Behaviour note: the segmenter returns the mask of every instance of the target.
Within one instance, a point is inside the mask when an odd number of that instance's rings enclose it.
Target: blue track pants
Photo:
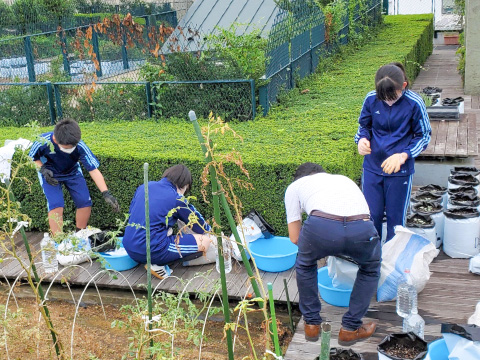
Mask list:
[[[385,211],[387,220],[387,234],[386,241],[389,241],[394,235],[394,226],[399,225],[404,226],[410,199],[413,175],[403,176],[384,176],[375,174],[364,169],[363,176],[363,192],[369,207],[372,219],[380,237],[382,236],[382,223]]]

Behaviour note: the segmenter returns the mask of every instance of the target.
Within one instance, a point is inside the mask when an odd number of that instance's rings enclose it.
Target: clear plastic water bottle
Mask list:
[[[232,269],[232,261],[231,257],[232,251],[232,247],[231,243],[228,238],[227,240],[222,240],[222,244],[224,261],[225,273],[230,273]],[[218,248],[217,247],[215,248],[216,254],[216,269],[218,273],[220,273],[219,256],[218,252]]]
[[[419,337],[423,339],[424,337],[425,320],[417,313],[412,313],[411,315],[406,318],[404,318],[403,325],[403,332],[412,332],[419,336]]]
[[[58,272],[58,264],[55,245],[55,241],[50,237],[48,233],[44,233],[44,236],[40,244],[41,246],[42,260],[45,274],[49,274]]]
[[[417,292],[410,275],[410,270],[406,269],[404,274],[405,276],[405,280],[398,284],[397,291],[397,295],[396,310],[398,315],[404,318],[406,318],[413,313],[418,313],[417,304]]]

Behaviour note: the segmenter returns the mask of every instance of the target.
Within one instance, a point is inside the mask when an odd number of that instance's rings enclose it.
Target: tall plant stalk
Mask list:
[[[219,189],[215,168],[213,166],[209,166],[209,172],[212,189],[214,212],[214,219],[217,226],[213,228],[217,237],[217,247],[221,281],[222,290],[223,308],[224,318],[225,324],[229,323],[230,319],[228,297],[223,251],[222,237],[220,229],[221,220],[220,215],[220,207],[218,191]],[[207,163],[210,163],[212,159],[210,152],[208,152],[204,144],[199,125],[194,112],[190,111],[189,115],[193,124],[204,155],[205,154]],[[233,360],[234,358],[233,350],[232,331],[229,327],[226,331],[228,355],[229,360]],[[194,117],[192,119],[192,112]]]
[[[13,248],[12,254],[20,264],[27,274],[27,280],[30,286],[36,295],[41,314],[50,332],[57,357],[60,359],[64,359],[64,354],[63,347],[57,336],[50,314],[46,301],[40,277],[38,275],[34,261],[24,228],[23,226],[20,226],[20,231],[26,251],[28,255],[29,263],[29,267],[26,267],[16,253],[13,236],[13,231],[11,234],[12,250]],[[11,204],[16,201],[12,190],[10,181],[6,178],[5,183],[6,187],[5,191],[7,196],[7,214],[11,214]],[[31,278],[33,273],[33,279]]]

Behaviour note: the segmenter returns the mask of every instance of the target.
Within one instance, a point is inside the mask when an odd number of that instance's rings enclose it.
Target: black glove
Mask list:
[[[45,164],[43,164],[40,169],[39,171],[44,177],[48,184],[49,184],[53,186],[57,186],[58,184],[58,180],[53,177],[53,172],[50,170],[46,168]]]
[[[118,202],[116,198],[111,194],[109,190],[105,190],[107,191],[103,191],[102,194],[107,204],[108,204],[113,207],[112,208],[114,212],[118,212],[120,211],[120,207]]]

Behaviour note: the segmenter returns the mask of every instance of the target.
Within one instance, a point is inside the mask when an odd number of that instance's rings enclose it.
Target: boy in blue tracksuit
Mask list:
[[[178,164],[167,169],[162,176],[161,181],[150,181],[148,185],[149,199],[150,235],[151,240],[150,244],[151,260],[152,266],[151,271],[154,276],[161,279],[169,276],[169,269],[164,266],[180,259],[185,260],[200,256],[209,249],[214,251],[214,247],[209,247],[211,239],[208,233],[211,229],[202,216],[187,200],[184,194],[190,190],[192,183],[192,177],[188,168],[182,164]],[[123,238],[123,245],[130,257],[136,261],[143,264],[147,263],[145,219],[145,186],[141,185],[137,188],[131,203],[129,213],[129,222]],[[173,227],[179,220],[187,224],[192,224],[191,229],[195,234],[186,234],[180,233],[178,237],[173,234]],[[197,221],[190,222],[190,218]]]
[[[76,223],[77,231],[86,227],[90,217],[92,204],[88,188],[80,167],[80,161],[88,172],[103,195],[106,202],[113,207],[114,211],[119,212],[119,205],[116,199],[109,191],[102,174],[98,169],[99,161],[87,146],[81,139],[81,131],[79,125],[73,119],[64,119],[55,126],[54,131],[42,134],[40,141],[35,141],[30,150],[29,155],[37,166],[39,180],[47,200],[49,225],[53,236],[62,231],[64,203],[62,185],[67,188],[76,206]]]
[[[394,237],[394,225],[404,225],[409,202],[414,171],[414,159],[427,147],[430,140],[431,128],[425,105],[421,97],[414,92],[407,89],[408,83],[403,66],[397,62],[380,67],[375,76],[376,90],[368,93],[364,101],[359,120],[359,127],[355,139],[360,154],[365,156],[363,166],[363,191],[370,209],[371,215],[378,233],[382,236],[382,221],[385,211],[387,219],[387,241]]]

